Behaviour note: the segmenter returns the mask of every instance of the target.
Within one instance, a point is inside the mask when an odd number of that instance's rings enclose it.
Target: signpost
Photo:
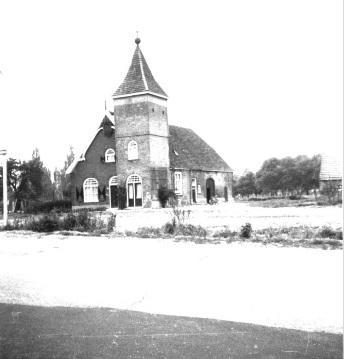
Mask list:
[[[5,150],[0,150],[0,158],[2,159],[3,175],[3,225],[6,226],[7,224],[8,219],[7,204],[7,151]]]

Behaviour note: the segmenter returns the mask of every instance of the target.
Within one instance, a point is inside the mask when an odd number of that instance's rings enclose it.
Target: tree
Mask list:
[[[71,197],[71,182],[69,177],[66,173],[66,172],[68,168],[74,160],[75,159],[75,155],[72,146],[70,146],[68,154],[63,167],[61,170],[55,169],[54,174],[54,180],[56,195],[58,199],[70,199]]]
[[[278,190],[285,194],[293,192],[300,196],[304,193],[308,193],[311,189],[315,189],[319,187],[320,158],[318,155],[311,158],[304,156],[298,156],[294,158],[290,157],[286,157],[281,159],[272,158],[264,162],[262,168],[256,173],[258,188],[262,190],[265,193],[270,193],[275,194]]]
[[[235,195],[239,194],[243,196],[247,196],[258,193],[258,189],[256,183],[256,177],[254,173],[250,172],[249,172],[242,176],[236,181],[236,182],[234,186],[234,191]]]
[[[276,194],[279,189],[280,191],[281,185],[282,172],[281,167],[281,161],[276,158],[272,158],[267,160],[263,163],[262,167],[256,174],[257,181],[257,185],[260,191],[264,193],[269,193]]]

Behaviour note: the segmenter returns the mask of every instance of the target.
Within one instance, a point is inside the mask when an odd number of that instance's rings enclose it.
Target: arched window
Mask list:
[[[106,150],[105,155],[105,162],[115,162],[115,151],[111,148],[110,148]]]
[[[128,160],[134,160],[138,159],[138,146],[136,141],[130,141],[128,145]]]
[[[89,178],[85,180],[83,184],[84,200],[85,203],[96,202],[97,202],[99,201],[98,196],[98,181],[94,178]]]
[[[135,174],[131,175],[127,178],[127,195],[128,207],[135,207],[142,206],[142,182],[141,177]]]

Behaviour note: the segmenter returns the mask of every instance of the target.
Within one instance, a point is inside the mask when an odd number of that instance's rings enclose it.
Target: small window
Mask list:
[[[174,177],[174,184],[175,192],[177,195],[181,195],[182,193],[182,173],[180,172],[175,172]]]
[[[128,160],[134,160],[138,159],[138,147],[137,142],[133,141],[130,141],[128,145]]]
[[[105,153],[105,162],[115,162],[115,151],[111,148],[109,149],[107,149]]]
[[[85,180],[83,186],[84,198],[84,202],[87,203],[93,202],[97,202],[99,201],[98,196],[98,181],[94,178],[89,178]]]

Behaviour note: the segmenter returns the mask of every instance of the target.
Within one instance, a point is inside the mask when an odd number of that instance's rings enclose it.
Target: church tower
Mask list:
[[[116,170],[118,179],[127,189],[127,202],[129,207],[150,207],[158,204],[157,199],[158,188],[162,186],[169,186],[169,170],[170,166],[169,153],[169,130],[167,116],[167,95],[153,77],[140,48],[140,38],[135,38],[136,48],[127,75],[122,83],[113,95],[114,105],[115,132],[116,144]]]

